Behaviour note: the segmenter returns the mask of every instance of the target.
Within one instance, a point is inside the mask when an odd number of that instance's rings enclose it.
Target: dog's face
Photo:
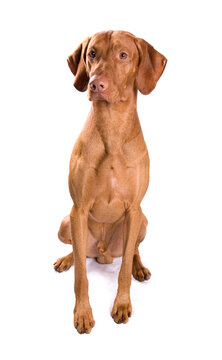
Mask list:
[[[94,35],[89,42],[86,55],[86,69],[90,79],[88,87],[89,95],[89,100],[96,100],[103,99],[109,102],[115,102],[126,99],[129,93],[133,88],[139,57],[135,43],[132,37],[122,32],[106,32]]]
[[[167,61],[165,57],[158,52],[149,44],[145,40],[140,39],[129,33],[124,31],[108,31],[95,34],[92,38],[87,38],[74,52],[68,59],[68,64],[75,77],[74,86],[80,91],[84,91],[88,89],[88,94],[89,100],[98,101],[102,100],[113,103],[127,100],[132,92],[139,90],[144,94],[148,94],[153,90],[165,67]]]

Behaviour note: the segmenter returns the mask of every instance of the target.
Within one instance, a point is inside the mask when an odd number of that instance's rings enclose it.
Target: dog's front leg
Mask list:
[[[142,212],[140,206],[134,206],[127,211],[124,223],[124,231],[123,235],[124,239],[123,244],[123,252],[122,263],[119,275],[118,282],[118,289],[117,294],[111,314],[113,318],[116,323],[126,323],[132,312],[132,308],[130,298],[130,290],[133,258],[135,250],[135,247],[139,232],[141,224],[142,218]]]
[[[86,250],[88,234],[88,211],[85,210],[74,205],[71,212],[70,216],[71,224],[71,233],[73,248],[75,264],[75,287],[74,285],[76,300],[74,311],[74,325],[79,333],[90,333],[95,323],[93,318],[92,311],[89,301],[88,290],[88,281],[86,273]]]

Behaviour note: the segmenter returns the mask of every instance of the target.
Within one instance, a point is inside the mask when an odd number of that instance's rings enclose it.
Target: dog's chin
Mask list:
[[[112,104],[113,103],[117,102],[118,100],[117,98],[111,97],[107,94],[105,93],[101,93],[89,91],[88,93],[88,97],[89,101],[105,101]]]

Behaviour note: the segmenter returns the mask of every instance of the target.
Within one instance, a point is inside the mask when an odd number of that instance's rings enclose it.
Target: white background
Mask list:
[[[218,1],[87,1],[55,1],[2,1],[0,10],[1,54],[0,78],[1,94],[1,129],[0,133],[1,159],[1,298],[0,315],[2,359],[39,359],[92,358],[102,359],[140,357],[155,360],[222,359],[221,338],[222,333],[221,292],[222,267],[221,258],[222,222],[221,161],[222,152],[221,137],[221,82],[222,78],[221,15]],[[102,266],[91,260],[87,261],[90,299],[96,324],[90,335],[79,335],[73,327],[74,294],[73,289],[73,268],[62,274],[55,273],[52,264],[57,258],[69,252],[71,247],[60,243],[57,234],[61,219],[70,212],[72,204],[68,190],[68,166],[72,147],[83,125],[90,106],[86,93],[80,93],[73,88],[73,76],[65,61],[82,40],[98,31],[111,29],[127,30],[149,42],[168,59],[167,67],[154,92],[148,96],[138,95],[138,110],[151,161],[150,188],[141,206],[149,221],[148,233],[140,249],[144,263],[152,272],[151,281],[142,284],[132,280],[131,295],[134,314],[127,325],[115,325],[110,315],[116,291],[120,259],[115,260],[114,264]]]

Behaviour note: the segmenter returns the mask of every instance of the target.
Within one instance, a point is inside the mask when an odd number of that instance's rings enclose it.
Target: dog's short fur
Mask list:
[[[139,281],[149,280],[151,273],[142,264],[138,248],[146,233],[147,220],[141,209],[140,204],[147,190],[149,182],[149,157],[137,113],[137,89],[143,94],[148,94],[153,90],[165,67],[167,59],[145,41],[125,31],[107,31],[98,33],[82,42],[68,59],[68,64],[75,77],[74,86],[80,91],[88,90],[88,96],[92,103],[91,109],[83,129],[74,147],[70,162],[69,185],[70,193],[74,203],[70,215],[66,216],[61,224],[58,235],[60,240],[65,243],[72,244],[74,250],[70,254],[57,260],[53,267],[60,272],[68,269],[75,261],[75,288],[76,302],[74,310],[74,325],[79,333],[89,333],[95,324],[88,296],[88,282],[86,272],[86,257],[92,257],[102,264],[112,263],[114,257],[122,256],[122,263],[118,283],[118,289],[112,312],[112,316],[116,323],[126,323],[132,312],[130,297],[131,274]]]

